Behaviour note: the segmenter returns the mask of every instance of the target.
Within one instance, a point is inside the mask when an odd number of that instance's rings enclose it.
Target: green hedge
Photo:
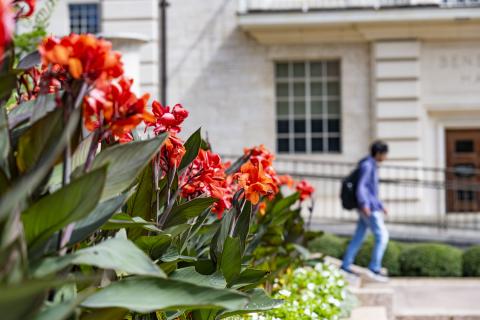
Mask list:
[[[475,246],[466,250],[463,254],[463,275],[469,277],[479,277],[480,275],[480,246]]]
[[[401,254],[401,247],[397,242],[391,241],[388,244],[387,249],[383,257],[382,266],[388,270],[388,274],[392,276],[396,276],[400,275],[400,265],[399,258]],[[372,251],[374,246],[374,238],[371,236],[366,239],[357,255],[355,260],[355,264],[364,267],[368,267],[369,263],[370,263]]]
[[[320,253],[336,258],[341,259],[346,248],[347,240],[343,238],[330,234],[326,233],[308,242],[308,247],[311,252]]]
[[[400,256],[400,263],[401,273],[403,276],[438,277],[457,277],[462,276],[462,250],[447,245],[426,243],[414,245],[402,252]]]

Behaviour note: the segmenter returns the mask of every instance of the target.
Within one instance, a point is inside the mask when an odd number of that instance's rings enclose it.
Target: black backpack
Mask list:
[[[349,176],[342,180],[340,196],[343,209],[350,210],[357,209],[358,207],[357,199],[356,194],[357,186],[359,178],[360,169],[358,167],[351,172]]]

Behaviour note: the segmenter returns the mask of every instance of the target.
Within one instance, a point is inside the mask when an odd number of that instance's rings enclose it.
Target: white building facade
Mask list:
[[[448,166],[477,170],[480,166],[480,0],[430,0],[170,0],[167,23],[168,73],[168,100],[170,104],[181,103],[192,113],[187,125],[189,133],[201,125],[218,154],[238,155],[244,147],[262,143],[279,154],[282,159],[340,162],[354,162],[366,154],[372,139],[384,139],[390,146],[390,165],[443,168]],[[139,60],[135,74],[141,91],[149,92],[158,99],[160,84],[160,12],[158,0],[60,0],[51,19],[51,31],[57,35],[84,29],[95,9],[83,9],[86,16],[75,16],[76,6],[95,5],[98,28],[93,32],[142,39],[137,45]],[[472,211],[480,210],[480,192],[455,193],[450,200],[448,192],[432,195],[427,191],[415,190],[412,195],[392,196],[391,202],[408,199],[412,204],[412,215],[424,210],[429,215],[445,214],[452,202],[472,202]],[[335,190],[318,195],[336,200]],[[411,171],[412,179],[418,179],[423,171]]]

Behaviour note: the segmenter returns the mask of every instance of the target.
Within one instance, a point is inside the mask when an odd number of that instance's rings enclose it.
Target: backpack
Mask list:
[[[347,177],[342,180],[340,196],[343,208],[347,210],[351,210],[359,208],[358,207],[356,192],[359,178],[360,170],[358,167],[350,173]]]

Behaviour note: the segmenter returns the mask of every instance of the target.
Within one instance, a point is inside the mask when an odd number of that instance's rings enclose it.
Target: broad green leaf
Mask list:
[[[225,242],[221,260],[221,269],[222,273],[226,280],[230,287],[238,278],[240,274],[241,268],[241,260],[242,258],[240,240],[237,238],[227,237]]]
[[[109,164],[106,186],[102,195],[102,200],[108,199],[119,194],[124,191],[133,184],[135,180],[142,170],[147,166],[154,155],[159,151],[167,136],[166,133],[152,139],[144,141],[136,141],[124,144],[120,144],[106,149],[99,153],[95,159],[93,164],[93,168],[103,167],[104,165]]]
[[[96,231],[109,220],[112,215],[119,210],[126,200],[127,196],[125,194],[121,194],[121,195],[98,204],[96,208],[85,218],[79,221],[75,224],[75,228],[73,232],[70,240],[68,245],[72,245],[79,242],[85,240],[89,236]]]
[[[94,135],[93,133],[89,134],[84,140],[83,139],[77,147],[72,156],[72,171],[73,171],[78,167],[84,166],[87,159]]]
[[[9,160],[11,148],[10,143],[10,139],[8,126],[8,122],[5,108],[0,106],[0,169],[6,177],[10,176]]]
[[[104,269],[112,269],[119,272],[123,272],[134,275],[144,275],[162,277],[166,275],[148,258],[146,254],[134,245],[131,241],[117,237],[105,241],[94,246],[79,250],[72,254],[61,257],[55,257],[44,259],[34,271],[34,276],[41,277],[58,271],[69,265],[89,265]]]
[[[17,78],[15,74],[13,73],[8,73],[6,74],[1,74],[0,77],[0,101],[8,100],[12,92],[16,87],[17,83]]]
[[[219,307],[229,310],[235,310],[242,309],[249,301],[246,295],[234,291],[222,289],[217,289],[171,279],[167,279],[148,277],[132,277],[130,278],[116,282],[101,290],[89,297],[83,302],[82,306],[89,308],[103,308],[114,307],[123,308],[138,312],[144,313],[153,312],[159,310],[174,310],[182,308],[197,309]]]
[[[197,261],[197,258],[192,256],[183,255],[179,253],[178,248],[174,247],[175,246],[170,246],[164,255],[162,255],[161,260],[163,262],[178,262],[182,261],[189,262],[193,262]]]
[[[195,267],[187,267],[185,268],[178,269],[168,277],[172,279],[190,283],[195,284],[202,284],[200,285],[221,289],[226,288],[227,284],[224,278],[220,272],[216,272],[210,275],[205,275],[201,274],[196,271]]]
[[[0,167],[0,196],[5,192],[7,191],[10,185],[10,182],[8,178],[2,169]]]
[[[28,54],[21,59],[18,63],[16,67],[16,69],[23,70],[27,70],[32,68],[41,64],[41,58],[40,54],[38,50],[37,50]]]
[[[75,299],[70,301],[64,302],[47,307],[43,309],[40,313],[33,317],[33,320],[64,320],[68,319],[70,315],[74,312],[76,307],[80,304],[81,301]]]
[[[193,133],[187,140],[184,145],[186,152],[180,164],[179,169],[180,170],[181,170],[189,166],[198,155],[202,142],[201,133],[201,129],[199,129]]]
[[[0,307],[2,320],[20,320],[31,319],[41,308],[47,293],[47,290],[71,281],[72,280],[57,278],[55,279],[49,279],[29,280],[26,282],[9,286],[0,286]]]
[[[234,283],[231,288],[237,289],[252,286],[257,287],[265,278],[270,272],[268,271],[256,269],[252,269],[248,268],[248,269],[243,270],[238,278]]]
[[[47,95],[42,95],[33,100],[26,101],[21,103],[15,107],[8,113],[9,127],[14,128],[20,124],[29,121],[32,123],[44,116],[51,111],[55,110],[56,104],[56,94],[49,94]],[[35,113],[35,117],[33,117],[34,111]]]
[[[250,202],[247,202],[244,207],[238,218],[238,219],[236,223],[233,235],[234,237],[238,237],[240,242],[242,255],[243,255],[245,248],[250,225],[251,216],[252,210],[252,206]]]
[[[82,315],[80,319],[83,320],[124,320],[126,315],[128,312],[128,310],[120,308],[103,308],[105,309],[101,309],[87,310],[83,311]]]
[[[272,309],[278,307],[283,304],[283,300],[273,299],[267,296],[264,290],[258,288],[251,291],[247,292],[250,298],[250,302],[243,308],[233,311],[226,311],[222,313],[219,317],[221,319],[238,315],[258,312],[267,311]]]
[[[230,233],[230,229],[235,211],[236,210],[232,209],[224,214],[219,227],[213,238],[211,242],[210,250],[210,254],[212,259],[216,264],[220,265],[222,253],[224,248],[224,244],[227,238]]]
[[[98,202],[104,185],[106,174],[106,168],[104,167],[93,171],[73,181],[68,185],[61,189],[39,200],[22,213],[22,219],[25,230],[26,241],[29,246],[38,245],[45,241],[56,232],[70,223],[81,219],[88,215],[94,209]]]
[[[295,193],[291,195],[276,202],[276,203],[272,209],[271,215],[276,215],[278,214],[284,210],[289,208],[298,201],[299,197],[299,193]]]
[[[137,216],[147,221],[151,221],[155,219],[156,215],[156,209],[154,206],[153,198],[156,194],[154,188],[154,182],[152,166],[153,165],[149,164],[145,168],[139,178],[138,186],[136,190],[127,202],[127,213],[131,216]],[[134,239],[145,233],[140,229],[136,230],[129,230],[129,234],[132,239]]]
[[[19,138],[16,158],[18,167],[21,172],[25,172],[33,167],[38,161],[46,150],[52,145],[57,143],[57,140],[62,131],[63,121],[63,109],[57,108],[36,122]]]
[[[147,221],[140,217],[132,217],[124,213],[120,213],[115,215],[106,223],[102,226],[102,230],[116,230],[124,228],[126,229],[131,228],[142,228],[149,231],[161,233],[162,231],[156,227],[155,223]]]
[[[154,260],[159,259],[166,251],[170,245],[172,240],[171,235],[167,234],[160,234],[162,235],[150,236],[142,236],[135,240],[135,244]]]
[[[212,198],[197,198],[177,206],[173,208],[165,224],[166,228],[185,223],[190,219],[197,217],[201,214],[212,205],[216,201]]]

